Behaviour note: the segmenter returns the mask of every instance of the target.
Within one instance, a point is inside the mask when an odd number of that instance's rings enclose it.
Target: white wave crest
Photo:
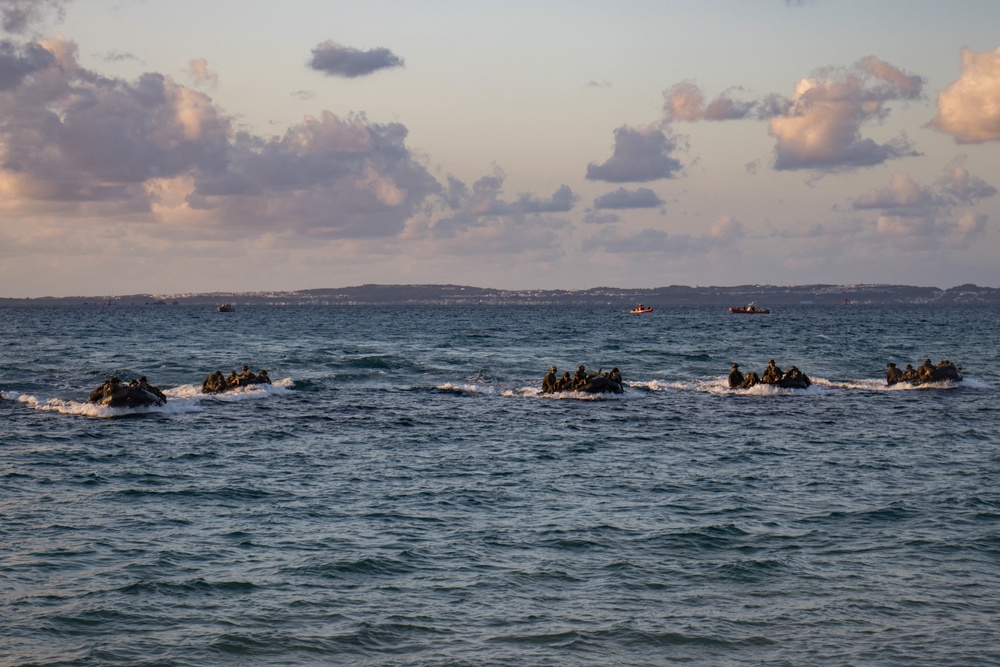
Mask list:
[[[811,378],[812,384],[806,388],[785,388],[767,384],[758,384],[748,389],[730,388],[728,384],[728,376],[720,376],[682,382],[669,383],[670,388],[698,391],[717,395],[732,394],[755,396],[801,396],[820,395],[825,393],[834,385],[824,378]]]
[[[446,383],[435,388],[444,391],[448,391],[460,394],[497,395],[496,389],[490,386],[471,383],[463,383],[459,384],[453,383]]]
[[[270,396],[285,394],[289,392],[294,383],[290,377],[275,381],[271,385],[266,383],[249,385],[232,389],[222,393],[214,394],[206,394],[202,392],[200,385],[182,385],[163,391],[170,398],[200,400],[213,400],[225,402],[234,402],[257,399]]]
[[[564,400],[593,401],[615,399],[620,399],[627,396],[629,392],[627,386],[624,394],[604,393],[593,393],[574,391],[553,392],[543,393],[539,387],[530,386],[502,391],[501,395],[507,397],[515,397],[538,398],[549,400]]]
[[[111,407],[83,401],[66,400],[55,398],[42,399],[31,395],[17,395],[16,400],[21,403],[40,411],[56,412],[62,414],[75,415],[98,418],[109,418],[140,414],[177,414],[196,411],[198,407],[188,402],[168,402],[162,405],[145,406],[133,408],[121,407]]]
[[[287,393],[293,383],[289,377],[269,385],[264,384],[245,387],[223,394],[215,395],[203,394],[199,385],[182,385],[165,390],[164,394],[169,398],[165,404],[132,408],[122,407],[111,407],[83,401],[68,400],[56,398],[40,398],[32,395],[2,392],[4,398],[16,401],[40,411],[44,411],[98,418],[110,418],[141,414],[180,414],[200,411],[204,410],[203,402],[209,399],[229,402],[253,399]]]

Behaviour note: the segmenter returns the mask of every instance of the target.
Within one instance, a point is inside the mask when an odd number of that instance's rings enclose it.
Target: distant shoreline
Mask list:
[[[640,302],[650,306],[707,305],[732,306],[756,301],[762,306],[856,304],[890,305],[895,304],[929,305],[972,304],[1000,304],[1000,288],[982,287],[970,284],[949,288],[870,284],[840,285],[819,284],[786,286],[754,285],[701,287],[676,286],[637,289],[602,287],[580,290],[505,290],[454,285],[380,285],[370,284],[352,287],[287,291],[245,292],[221,292],[190,294],[140,294],[113,296],[88,296],[17,298],[0,298],[0,306],[150,306],[232,304],[236,306],[264,305],[281,306],[451,305],[633,305]]]

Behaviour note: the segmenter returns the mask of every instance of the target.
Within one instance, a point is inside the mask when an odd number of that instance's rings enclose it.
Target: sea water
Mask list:
[[[0,310],[0,665],[252,665],[997,665],[1000,654],[1000,309],[964,307],[797,306],[750,317],[711,307],[658,308],[652,314],[630,315],[622,307],[249,307],[226,314],[195,306],[8,308]],[[539,385],[550,364],[572,373],[580,363],[590,370],[620,368],[628,391],[621,395],[540,394]],[[170,397],[165,406],[129,410],[87,404],[87,394],[113,373],[127,380],[144,375]],[[804,370],[814,382],[807,390],[728,390],[730,363],[761,374],[769,359]],[[918,388],[884,385],[885,363],[919,365],[926,357],[962,365],[964,382]],[[266,369],[275,383],[215,396],[199,393],[205,376],[244,365]]]

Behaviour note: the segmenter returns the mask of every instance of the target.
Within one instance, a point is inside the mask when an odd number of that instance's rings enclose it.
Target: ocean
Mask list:
[[[203,306],[0,308],[0,666],[456,665],[969,666],[1000,665],[1000,307],[788,306],[766,315],[734,315],[715,307],[659,307],[651,314],[631,315],[621,307],[467,306],[251,307],[224,314]],[[550,365],[573,372],[580,363],[593,370],[619,367],[628,390],[622,395],[541,394],[538,387]],[[127,380],[144,375],[169,396],[160,408],[107,408],[87,403],[87,394],[113,373]],[[804,370],[814,381],[809,389],[728,390],[725,378],[733,361],[760,374],[769,360]],[[932,387],[884,386],[885,363],[920,365],[925,358],[953,360],[965,380]],[[217,369],[226,374],[244,364],[267,370],[274,383],[215,396],[200,393],[202,379]]]

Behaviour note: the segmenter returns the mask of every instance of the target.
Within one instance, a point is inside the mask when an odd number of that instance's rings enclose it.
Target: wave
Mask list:
[[[547,400],[566,400],[587,401],[618,400],[628,395],[628,390],[626,385],[626,390],[624,394],[604,393],[592,393],[573,391],[568,391],[547,393],[543,393],[539,387],[524,387],[508,389],[501,392],[501,396],[508,397],[537,398]]]
[[[733,389],[728,386],[728,376],[675,381],[655,380],[633,382],[629,385],[654,393],[662,392],[671,390],[692,391],[714,394],[727,394],[757,396],[811,396],[824,394],[832,387],[831,383],[821,378],[812,379],[812,385],[806,389],[792,388],[784,388],[773,385],[759,384],[748,389]]]
[[[496,388],[486,385],[471,383],[446,383],[436,387],[437,390],[448,393],[453,393],[461,395],[497,395],[498,392]]]
[[[847,389],[859,389],[880,392],[918,391],[952,390],[962,388],[981,389],[989,388],[989,384],[973,378],[964,378],[961,382],[949,381],[938,382],[920,385],[914,385],[904,382],[889,386],[883,379],[870,379],[839,381],[829,383],[833,387]]]
[[[235,402],[252,399],[256,399],[268,396],[286,394],[290,391],[294,384],[292,378],[285,378],[275,381],[271,384],[257,384],[240,387],[218,394],[204,394],[201,389],[201,385],[182,385],[163,391],[170,398],[174,398],[182,400],[213,400],[225,402]]]
[[[965,378],[960,382],[948,381],[917,386],[904,383],[888,386],[883,379],[834,380],[813,377],[811,386],[805,389],[791,388],[783,388],[772,385],[760,384],[748,389],[733,389],[729,387],[727,375],[718,377],[684,380],[653,380],[630,382],[631,386],[640,390],[654,393],[672,390],[689,391],[698,391],[713,394],[729,394],[755,396],[812,396],[825,394],[831,391],[844,389],[878,392],[945,390],[962,388],[981,389],[990,388],[987,383],[971,378]]]
[[[202,404],[207,400],[229,402],[257,399],[289,392],[294,383],[289,377],[268,385],[256,385],[240,388],[224,394],[211,395],[202,393],[199,385],[182,385],[164,390],[168,400],[165,404],[132,408],[122,407],[111,407],[88,402],[55,398],[41,398],[33,395],[10,392],[0,392],[4,398],[15,401],[41,411],[97,418],[113,418],[149,414],[181,414],[205,410]]]

